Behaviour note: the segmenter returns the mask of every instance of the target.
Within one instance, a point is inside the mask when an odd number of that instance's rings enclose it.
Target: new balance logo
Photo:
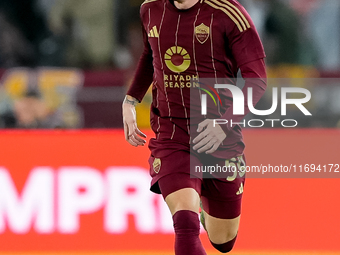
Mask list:
[[[240,187],[236,194],[237,195],[239,195],[243,193],[244,187],[243,188],[243,183],[241,183]]]
[[[150,31],[148,35],[148,37],[152,38],[153,37],[158,38],[159,36],[159,34],[156,26],[154,26]]]

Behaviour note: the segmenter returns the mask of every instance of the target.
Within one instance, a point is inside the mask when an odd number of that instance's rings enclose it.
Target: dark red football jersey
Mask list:
[[[192,8],[185,10],[178,10],[170,0],[146,0],[141,7],[141,17],[144,33],[144,50],[133,83],[127,93],[141,101],[150,85],[153,82],[153,99],[152,108],[154,113],[159,117],[182,118],[186,119],[190,117],[190,91],[194,88],[200,86],[200,80],[204,78],[225,78],[229,80],[229,84],[234,84],[239,67],[256,60],[263,59],[265,55],[261,41],[250,17],[243,7],[235,0],[199,0]],[[231,104],[230,93],[223,98],[223,91],[218,91],[221,96],[223,108],[220,112],[220,118],[226,111]],[[240,139],[240,128],[235,135]]]
[[[141,7],[141,17],[145,35],[145,49],[144,53],[152,56],[154,72],[145,75],[150,76],[147,81],[135,80],[136,86],[143,87],[143,83],[146,82],[145,89],[151,85],[150,77],[153,77],[155,100],[161,116],[182,117],[187,117],[185,106],[189,106],[189,89],[191,85],[190,80],[196,81],[200,78],[215,78],[236,77],[238,69],[243,64],[265,57],[263,47],[256,30],[248,14],[238,2],[233,0],[201,0],[194,6],[187,10],[179,10],[168,0],[146,0]],[[136,93],[132,89],[128,93],[140,100],[145,95]],[[134,83],[131,88],[135,87]]]

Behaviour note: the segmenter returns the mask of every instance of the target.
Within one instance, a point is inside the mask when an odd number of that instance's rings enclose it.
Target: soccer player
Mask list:
[[[233,85],[239,69],[245,81],[243,92],[246,99],[248,88],[252,88],[253,105],[257,103],[266,90],[265,53],[257,32],[251,19],[243,7],[235,0],[146,0],[141,6],[140,14],[143,26],[144,50],[140,59],[134,79],[123,103],[123,120],[126,140],[133,146],[144,146],[146,136],[137,128],[135,107],[143,98],[151,83],[153,98],[151,109],[151,125],[156,137],[151,139],[149,145],[151,152],[149,160],[152,179],[151,191],[162,194],[172,214],[175,233],[175,255],[197,255],[206,254],[199,238],[199,219],[198,214],[201,201],[202,209],[201,219],[213,246],[221,252],[226,253],[233,248],[238,231],[241,211],[241,203],[245,173],[241,171],[227,178],[190,178],[190,165],[202,165],[201,159],[208,157],[210,163],[221,165],[244,167],[245,161],[243,153],[244,147],[240,125],[214,125],[213,119],[207,118],[197,122],[190,109],[191,93],[204,88],[203,78],[225,79]],[[227,89],[219,89],[220,99],[218,103],[218,118],[240,123],[249,110],[246,103],[244,115],[233,115],[233,105],[231,96]],[[209,104],[208,112],[212,110]]]

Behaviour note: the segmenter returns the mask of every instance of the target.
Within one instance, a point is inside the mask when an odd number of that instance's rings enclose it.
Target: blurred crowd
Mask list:
[[[139,27],[139,7],[143,0],[0,0],[0,67],[5,68],[19,66],[67,66],[97,69],[117,67],[122,68],[129,68],[133,65],[140,52],[141,42]],[[266,48],[268,65],[272,66],[283,64],[294,64],[314,66],[320,69],[340,69],[340,5],[340,1],[336,0],[240,0],[252,17]]]
[[[98,69],[119,67],[126,68],[132,65],[133,59],[134,46],[128,38],[138,20],[138,9],[142,1],[112,0],[0,0],[0,67],[5,68],[20,66],[62,66]]]
[[[143,47],[139,15],[139,9],[143,0],[0,0],[0,127],[70,127],[58,121],[51,121],[51,115],[53,120],[58,119],[46,102],[46,95],[39,90],[37,83],[32,91],[32,83],[37,75],[33,75],[27,90],[23,90],[20,97],[9,98],[5,91],[11,90],[10,86],[4,85],[2,74],[11,68],[22,67],[35,69],[41,67],[79,68],[83,70],[109,71],[113,69],[124,70],[128,72],[127,85]],[[286,77],[299,78],[319,78],[321,72],[331,72],[340,73],[340,0],[238,0],[246,7],[256,26],[264,44],[267,56],[268,75],[272,78]],[[330,112],[326,105],[332,95],[340,96],[337,86],[333,86],[334,89],[330,95],[328,87],[318,92],[324,95],[320,103],[322,110],[320,116]],[[149,106],[141,105],[141,120],[147,119]],[[330,118],[334,118],[326,126],[333,126],[340,117],[340,109]],[[22,78],[16,78],[10,83],[14,90],[18,86],[16,82]],[[116,107],[121,103],[120,100],[110,102],[110,107]],[[83,126],[75,121],[75,127]],[[55,92],[59,93],[60,88],[56,87]],[[122,123],[119,116],[117,123]],[[312,126],[309,122],[305,126]],[[151,101],[147,96],[146,101]],[[83,117],[78,116],[79,121]],[[81,112],[76,110],[71,112]]]
[[[324,70],[336,70],[340,69],[340,29],[338,25],[340,22],[340,1],[336,0],[241,0],[253,19],[256,26],[263,41],[267,55],[267,62],[269,66],[284,64],[295,64],[307,66],[312,66]]]

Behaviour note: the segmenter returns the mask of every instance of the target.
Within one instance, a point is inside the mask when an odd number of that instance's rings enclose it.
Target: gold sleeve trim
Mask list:
[[[222,7],[220,7],[216,5],[208,0],[205,0],[205,3],[216,9],[223,11],[237,26],[240,31],[241,32],[245,31],[244,30],[242,26],[241,26],[239,21],[226,9]],[[211,0],[213,1],[215,0]]]
[[[157,1],[159,0],[145,0],[141,5],[141,6],[145,4]]]

